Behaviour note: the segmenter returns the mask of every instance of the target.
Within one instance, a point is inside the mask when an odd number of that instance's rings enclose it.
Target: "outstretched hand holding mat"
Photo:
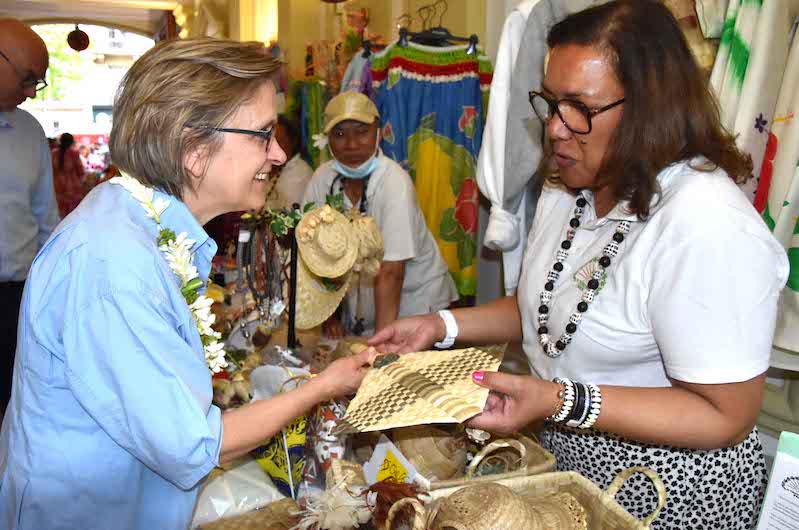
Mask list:
[[[364,379],[339,427],[341,433],[354,432],[366,432],[433,423],[461,423],[482,412],[489,393],[488,389],[479,386],[472,381],[472,373],[476,371],[496,371],[499,367],[505,351],[505,344],[456,350],[428,351],[406,354],[399,357],[390,354],[378,357],[373,368]]]

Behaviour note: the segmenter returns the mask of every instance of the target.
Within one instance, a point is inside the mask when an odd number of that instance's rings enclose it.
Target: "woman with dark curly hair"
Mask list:
[[[751,159],[736,148],[734,140],[720,125],[717,108],[674,17],[659,1],[619,0],[579,12],[554,25],[548,36],[550,55],[541,89],[530,94],[532,108],[545,125],[550,152],[541,171],[547,176],[529,238],[518,294],[480,307],[402,320],[380,331],[371,342],[388,351],[415,351],[454,337],[471,342],[522,341],[534,376],[474,373],[475,382],[493,391],[483,412],[471,421],[473,427],[508,433],[538,420],[547,420],[541,442],[557,456],[559,469],[578,471],[604,488],[624,468],[641,464],[657,471],[666,483],[669,501],[652,529],[742,529],[754,526],[764,490],[766,470],[755,424],[768,365],[780,291],[788,274],[787,257],[736,184],[751,173]],[[632,515],[644,518],[656,503],[651,487],[633,479],[617,498]]]

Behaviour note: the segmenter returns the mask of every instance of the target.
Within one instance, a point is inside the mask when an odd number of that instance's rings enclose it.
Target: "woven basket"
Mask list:
[[[534,502],[539,498],[561,493],[567,493],[573,496],[587,512],[588,520],[588,528],[606,530],[648,530],[652,522],[659,514],[665,504],[667,495],[663,482],[655,472],[645,467],[631,467],[621,472],[604,492],[590,480],[574,472],[555,472],[534,476],[518,477],[495,481],[506,486]],[[625,481],[637,473],[642,473],[651,480],[658,494],[658,503],[652,513],[643,520],[635,518],[619,505],[615,498]],[[413,530],[425,530],[424,518],[426,510],[414,499],[404,499],[392,506],[385,529],[390,530],[396,516],[408,506],[413,508],[416,515],[413,521]],[[446,497],[466,486],[453,487],[430,492],[433,501]],[[509,518],[516,516],[508,513]]]
[[[500,439],[486,445],[471,461],[463,478],[441,481],[432,481],[424,486],[430,491],[456,487],[483,482],[494,482],[504,479],[524,476],[537,475],[554,471],[556,467],[556,460],[553,454],[546,450],[530,438],[520,434],[516,439]],[[484,462],[500,452],[516,456],[511,464],[518,467],[514,470],[499,474],[487,475],[475,475]]]
[[[421,475],[432,481],[455,480],[463,477],[467,458],[467,436],[465,430],[461,427],[451,428],[428,425],[422,425],[393,429],[391,433],[393,443],[397,448]]]
[[[223,519],[201,526],[198,530],[288,530],[299,522],[299,517],[293,514],[300,512],[300,508],[294,500],[287,498],[269,504],[261,509],[238,516]]]

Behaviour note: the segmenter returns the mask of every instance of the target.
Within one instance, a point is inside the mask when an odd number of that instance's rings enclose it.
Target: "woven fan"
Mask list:
[[[378,362],[383,358],[390,359],[389,355],[378,357],[374,367],[366,376],[339,426],[341,433],[364,432],[435,423],[461,423],[483,411],[489,391],[472,382],[473,371],[496,371],[504,356],[505,344],[448,351],[427,351],[403,355],[389,364]]]

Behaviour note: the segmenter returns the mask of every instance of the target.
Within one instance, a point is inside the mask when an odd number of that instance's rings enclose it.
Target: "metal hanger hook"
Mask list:
[[[443,4],[443,9],[438,19],[438,27],[443,27],[443,20],[445,15],[448,11],[448,4],[447,0],[438,0],[431,6],[438,12],[438,6]]]

